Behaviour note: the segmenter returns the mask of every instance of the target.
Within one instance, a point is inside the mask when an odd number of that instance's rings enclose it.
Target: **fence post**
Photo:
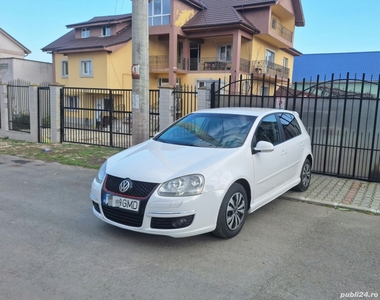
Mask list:
[[[200,87],[202,88],[198,88],[198,105],[197,110],[200,110],[210,108],[211,104],[210,103],[211,94],[210,89],[208,89],[205,87]]]
[[[30,86],[29,87],[29,103],[30,123],[30,137],[29,141],[32,142],[38,142],[38,129],[39,131],[38,124],[38,86],[36,85],[32,85]]]
[[[1,122],[0,127],[0,135],[1,137],[5,137],[5,131],[8,130],[8,104],[7,85],[5,84],[1,84],[0,87],[0,118]]]
[[[172,123],[174,119],[174,115],[173,114],[175,109],[173,105],[173,88],[169,87],[160,87],[159,90],[159,113],[160,111],[159,126],[161,132],[164,129]]]
[[[60,115],[61,117],[60,110],[60,91],[63,86],[59,85],[50,85],[50,109],[51,109],[50,113],[51,135],[51,142],[54,143],[60,143],[61,141],[61,124]]]

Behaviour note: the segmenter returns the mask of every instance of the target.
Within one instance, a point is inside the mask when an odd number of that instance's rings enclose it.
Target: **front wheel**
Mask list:
[[[213,233],[217,236],[226,239],[231,238],[235,236],[239,233],[243,226],[246,218],[247,212],[247,205],[248,205],[246,192],[244,188],[239,183],[234,183],[230,188],[223,199],[219,212],[217,220],[217,224],[216,228]]]
[[[311,164],[309,160],[310,159],[306,159],[303,165],[301,172],[300,179],[300,183],[296,186],[293,189],[297,191],[303,192],[307,190],[310,184],[311,178]]]

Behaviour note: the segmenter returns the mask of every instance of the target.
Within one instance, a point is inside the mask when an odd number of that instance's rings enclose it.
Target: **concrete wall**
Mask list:
[[[53,83],[53,69],[51,63],[41,62],[28,60],[15,58],[0,58],[0,83],[7,83],[13,80],[19,79],[30,82],[30,84],[34,84],[39,85],[43,83]]]

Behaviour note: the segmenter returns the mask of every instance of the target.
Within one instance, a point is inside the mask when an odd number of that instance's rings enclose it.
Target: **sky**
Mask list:
[[[378,35],[378,21],[380,17],[380,0],[301,0],[306,24],[304,27],[296,27],[294,39],[294,48],[304,54],[357,52],[380,51],[380,39]],[[2,0],[0,7],[0,27],[32,52],[25,59],[48,62],[52,61],[51,55],[44,53],[41,49],[70,31],[65,25],[87,21],[96,16],[103,16],[128,13],[132,12],[132,0],[109,0],[105,1],[87,0],[20,0],[16,1]]]

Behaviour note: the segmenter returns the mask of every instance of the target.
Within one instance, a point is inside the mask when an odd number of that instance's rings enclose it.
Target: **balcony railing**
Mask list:
[[[217,58],[219,57],[206,57],[200,59],[192,58],[188,59],[182,58],[178,58],[177,68],[178,70],[195,71],[227,71],[231,70],[232,65],[232,61],[222,61]],[[284,78],[289,78],[289,74],[290,72],[289,68],[282,66],[266,60],[260,60],[251,62],[245,59],[240,59],[240,71],[246,73],[264,73],[270,75],[275,75],[280,76]],[[169,69],[169,56],[163,56],[150,56],[149,59],[150,66],[150,70],[159,69]]]
[[[293,40],[293,32],[280,23],[277,19],[272,17],[272,23],[271,27],[275,32],[286,40],[290,42],[294,41]]]
[[[169,56],[161,55],[163,56],[149,56],[149,68],[152,69],[168,69],[169,67]]]
[[[252,73],[262,73],[275,76],[276,75],[285,78],[289,78],[290,70],[290,69],[281,65],[276,64],[267,60],[260,60],[256,61],[252,61]]]
[[[250,61],[241,58],[240,61],[240,71],[246,73],[250,73]]]

